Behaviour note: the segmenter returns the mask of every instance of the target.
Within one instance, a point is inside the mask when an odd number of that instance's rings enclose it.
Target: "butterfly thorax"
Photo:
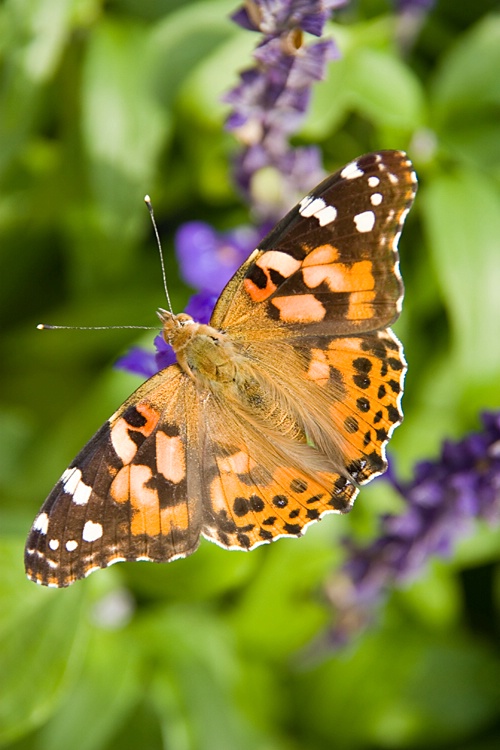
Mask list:
[[[284,403],[282,396],[263,377],[263,373],[256,370],[253,362],[235,345],[230,336],[206,324],[199,324],[186,314],[173,315],[167,311],[160,311],[160,318],[164,324],[163,335],[165,339],[173,348],[179,365],[200,387],[215,395],[222,396],[227,403],[231,402],[233,409],[240,408],[256,424],[270,428],[301,442],[306,442],[306,435],[290,403]]]
[[[173,348],[179,365],[191,378],[203,384],[207,382],[224,384],[235,381],[237,368],[235,349],[229,337],[211,326],[195,322],[188,314],[173,315],[167,311],[161,310],[159,316],[163,323],[163,335],[165,339]]]

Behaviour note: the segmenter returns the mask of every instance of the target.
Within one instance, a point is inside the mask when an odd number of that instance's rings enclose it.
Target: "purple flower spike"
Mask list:
[[[415,577],[430,558],[450,554],[457,539],[469,531],[474,519],[482,519],[494,524],[500,523],[500,412],[482,415],[483,430],[456,442],[447,441],[443,444],[440,459],[416,464],[413,480],[405,484],[393,482],[408,504],[406,512],[399,516],[389,515],[383,517],[379,535],[373,543],[365,546],[345,541],[348,557],[339,577],[339,584],[332,587],[330,596],[336,608],[336,623],[332,636],[332,643],[338,644],[347,641],[354,632],[373,619],[374,609],[384,600],[384,595],[391,586],[408,581]]]
[[[302,35],[307,33],[320,37],[331,11],[345,5],[346,0],[249,0],[233,16],[233,20],[244,28],[260,32],[263,36],[254,53],[255,67],[242,71],[239,84],[230,91],[224,99],[233,106],[225,124],[243,144],[243,151],[235,160],[235,181],[260,216],[277,219],[314,181],[310,175],[306,185],[295,180],[297,176],[293,168],[296,160],[302,160],[301,156],[294,157],[297,150],[290,147],[288,139],[300,127],[309,104],[312,84],[324,78],[327,61],[339,57],[339,52],[332,40],[322,40],[308,45]],[[287,183],[287,189],[271,207],[260,199],[253,180],[257,172],[266,167],[272,167]]]
[[[278,35],[290,29],[298,27],[311,34],[321,37],[324,25],[331,11],[341,7],[346,4],[347,0],[247,0],[247,2],[231,16],[232,20],[247,30],[259,31],[266,35]]]
[[[162,334],[158,334],[154,339],[154,343],[156,350],[155,356],[156,372],[157,372],[173,364],[176,360],[172,347],[165,340]]]

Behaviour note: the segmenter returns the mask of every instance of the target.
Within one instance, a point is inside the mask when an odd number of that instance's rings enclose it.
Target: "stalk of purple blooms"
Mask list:
[[[255,65],[240,73],[240,82],[226,95],[225,100],[233,106],[225,127],[233,133],[244,146],[235,162],[235,182],[260,216],[276,219],[292,203],[299,193],[304,193],[324,176],[319,149],[312,147],[291,148],[289,142],[290,135],[298,130],[309,104],[312,84],[324,77],[327,61],[339,57],[339,52],[332,39],[326,39],[307,44],[304,39],[304,32],[320,38],[326,21],[333,10],[345,5],[348,0],[249,0],[232,16],[233,20],[244,28],[262,33],[262,38],[254,52]],[[258,171],[267,167],[274,168],[282,180],[281,202],[270,207],[260,202],[253,188],[253,179]]]
[[[356,544],[350,539],[344,542],[348,555],[346,563],[330,587],[329,594],[336,610],[336,624],[330,636],[334,645],[341,645],[373,618],[376,607],[382,604],[390,587],[408,582],[417,576],[425,562],[435,555],[445,556],[450,554],[457,539],[469,531],[474,519],[483,519],[490,523],[500,523],[500,412],[482,414],[483,430],[456,442],[445,441],[439,459],[416,464],[413,481],[401,484],[389,477],[407,503],[407,511],[400,515],[387,515],[382,518],[380,530],[374,542],[365,546]]]

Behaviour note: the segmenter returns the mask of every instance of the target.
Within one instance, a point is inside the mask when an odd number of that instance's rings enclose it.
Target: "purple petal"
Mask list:
[[[210,225],[202,222],[188,222],[178,229],[175,239],[176,251],[183,279],[191,286],[206,293],[218,295],[242,263],[255,248],[260,236],[258,229],[250,227],[238,227],[231,231],[223,233],[216,232]]]
[[[209,322],[218,297],[210,292],[203,290],[202,291],[192,296],[191,297],[186,307],[185,311],[189,316],[190,314],[197,323],[208,324]]]
[[[116,361],[114,367],[126,371],[130,373],[148,378],[155,374],[158,370],[154,353],[138,347],[132,347],[127,353]]]
[[[242,6],[230,16],[231,20],[243,28],[247,30],[258,31],[258,27],[252,21],[245,6]]]
[[[155,358],[156,366],[156,372],[157,372],[175,363],[176,359],[173,349],[165,340],[161,333],[154,338],[154,343],[156,350]]]

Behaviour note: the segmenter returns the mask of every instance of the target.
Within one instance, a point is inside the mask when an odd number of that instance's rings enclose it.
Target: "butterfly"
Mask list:
[[[164,339],[173,347],[177,361],[142,384],[84,447],[59,480],[36,517],[26,542],[25,561],[28,578],[40,584],[60,588],[116,562],[145,560],[163,562],[186,557],[195,551],[203,537],[227,549],[249,550],[284,536],[300,536],[308,526],[328,513],[349,511],[361,486],[386,470],[385,447],[394,429],[403,419],[400,405],[406,366],[401,344],[389,327],[401,311],[403,292],[397,247],[403,224],[416,193],[417,177],[404,151],[383,151],[362,156],[326,179],[283,218],[233,276],[216,303],[209,325],[199,324],[188,315],[159,310]]]

